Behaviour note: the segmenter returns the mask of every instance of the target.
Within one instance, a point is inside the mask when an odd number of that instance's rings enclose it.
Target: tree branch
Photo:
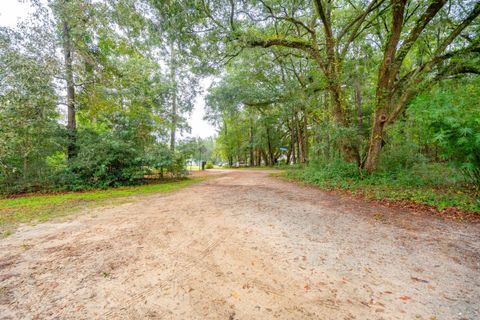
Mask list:
[[[243,101],[242,103],[247,106],[257,107],[261,107],[276,103],[285,102],[286,100],[284,97],[276,99],[271,100],[259,101],[256,102],[252,101]]]
[[[328,47],[332,45],[333,47],[333,34],[330,21],[329,20],[324,9],[323,5],[321,0],[315,0],[315,4],[317,12],[324,27],[327,46]]]
[[[385,0],[372,0],[366,9],[361,13],[354,19],[343,28],[339,33],[337,37],[337,42],[341,42],[340,41],[348,32],[350,28],[351,28],[358,22],[356,28],[358,31],[358,28],[366,17],[371,12],[380,6]]]
[[[342,50],[339,56],[340,59],[344,59],[343,58],[346,54],[350,45],[354,40],[357,37],[358,31],[362,25],[368,15],[377,8],[385,1],[383,0],[372,0],[366,10],[354,20],[355,22],[351,25],[353,26],[356,22],[356,24],[347,41],[344,45]],[[338,44],[345,33],[346,33],[351,26],[343,30],[344,34],[340,34],[338,38],[337,37],[337,42]]]
[[[407,0],[393,0],[392,16],[392,27],[389,33],[383,56],[383,60],[379,72],[379,76],[377,92],[377,99],[387,94],[387,90],[384,89],[389,89],[394,79],[391,64],[395,55],[397,46],[400,39],[401,32],[403,24],[405,6]]]
[[[474,8],[463,22],[454,29],[451,33],[440,45],[435,51],[435,55],[438,55],[442,53],[454,40],[475,18],[479,16],[480,12],[480,2],[477,2]]]
[[[421,77],[432,69],[436,65],[444,61],[453,57],[457,57],[468,54],[475,53],[480,53],[480,39],[477,42],[468,47],[448,52],[442,55],[434,57],[428,61],[418,66],[409,72],[404,75],[395,85],[393,92],[393,94],[404,90],[408,85],[412,85],[412,79]]]
[[[263,39],[259,38],[252,38],[245,41],[249,46],[253,47],[257,47],[268,48],[274,46],[288,47],[289,48],[298,49],[310,54],[312,54],[315,50],[311,44],[307,42],[300,40],[280,38]]]
[[[415,27],[411,30],[409,34],[397,52],[394,63],[396,72],[398,71],[404,59],[422,32],[428,24],[435,16],[438,12],[445,4],[447,0],[434,0],[427,9],[417,21]]]

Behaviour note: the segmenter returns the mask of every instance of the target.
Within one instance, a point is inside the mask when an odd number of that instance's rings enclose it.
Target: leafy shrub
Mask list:
[[[326,161],[315,161],[306,166],[304,170],[300,171],[291,171],[293,172],[300,173],[301,179],[307,182],[313,183],[322,187],[330,188],[335,187],[348,187],[348,181],[352,179],[360,179],[364,173],[360,170],[358,168],[356,164],[347,162],[337,159],[338,160]]]
[[[130,184],[143,177],[144,170],[143,166],[145,162],[138,147],[128,131],[109,131],[99,133],[90,129],[80,131],[78,143],[78,154],[71,162],[65,174],[61,177],[66,188],[74,190],[88,188],[102,188]]]
[[[320,161],[313,162],[304,169],[292,169],[287,171],[287,177],[304,181],[328,189],[344,189],[362,193],[370,197],[378,199],[398,199],[433,205],[440,209],[449,206],[457,206],[469,211],[480,212],[480,203],[477,199],[476,195],[469,190],[464,188],[465,180],[460,170],[454,166],[440,163],[417,163],[408,168],[398,168],[393,171],[379,171],[369,175],[357,168],[355,164],[337,160],[329,163]]]
[[[155,171],[150,173],[158,173],[162,179],[167,174],[177,178],[185,174],[185,157],[183,153],[176,152],[172,152],[168,147],[164,145],[158,144],[148,151],[147,161],[147,165]]]
[[[427,160],[425,156],[420,152],[420,148],[417,144],[410,141],[403,140],[401,143],[397,143],[387,144],[384,148],[381,154],[379,164],[379,170],[388,172],[399,171],[412,168],[413,166],[426,163]]]
[[[479,77],[456,82],[450,82],[439,85],[429,92],[419,95],[409,109],[409,113],[422,127],[423,135],[427,134],[428,140],[424,142],[437,148],[441,159],[454,162],[458,168],[461,168],[469,182],[476,185],[477,189],[480,189],[480,105],[480,92],[478,88],[480,84]]]
[[[211,162],[210,160],[206,162],[206,164],[205,168],[208,169],[213,169],[214,167],[213,162],[212,164],[212,160]]]

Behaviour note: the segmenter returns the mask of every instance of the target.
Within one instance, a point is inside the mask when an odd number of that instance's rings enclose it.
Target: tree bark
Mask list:
[[[432,61],[422,65],[402,78],[398,77],[403,61],[425,28],[445,4],[447,0],[432,0],[425,12],[420,16],[415,25],[397,50],[404,21],[404,11],[406,4],[406,0],[393,0],[393,7],[392,26],[384,53],[383,61],[379,70],[376,98],[376,106],[373,126],[371,133],[367,158],[364,166],[370,174],[377,169],[379,157],[383,144],[385,129],[387,125],[393,123],[397,117],[405,108],[408,103],[418,91],[423,74],[427,72],[448,46],[480,13],[480,3],[476,4],[473,10],[461,24],[457,26],[435,51]]]
[[[295,127],[295,123],[294,118],[292,118],[291,127],[290,125],[291,145],[292,163],[295,164],[297,163],[296,150],[296,145],[295,140],[296,142]]]
[[[355,76],[354,84],[355,98],[355,102],[357,117],[357,131],[360,136],[364,135],[363,134],[363,111],[362,102],[361,85],[359,77],[359,76],[358,72]]]
[[[67,131],[68,139],[67,152],[67,156],[69,160],[73,159],[76,155],[77,151],[76,140],[77,140],[76,123],[75,96],[75,89],[73,75],[73,67],[72,50],[70,28],[68,21],[63,21],[63,43],[64,63],[66,83],[67,99]]]
[[[172,41],[171,48],[170,71],[170,77],[173,85],[172,98],[171,117],[171,121],[170,144],[170,150],[173,152],[175,149],[176,136],[177,122],[177,96],[176,73],[176,68],[175,53],[175,49]]]
[[[274,155],[271,142],[270,131],[268,125],[266,126],[267,142],[268,150],[269,166],[272,166],[274,163]]]
[[[304,158],[304,162],[307,162],[308,160],[309,143],[308,142],[308,122],[307,115],[306,111],[304,111],[303,122],[303,132],[304,136],[303,141],[303,145],[304,149],[303,150]]]
[[[390,102],[392,98],[392,90],[397,71],[393,63],[395,59],[396,50],[399,42],[404,20],[404,12],[407,0],[394,0],[392,9],[393,11],[391,30],[388,37],[387,44],[384,51],[382,63],[379,68],[378,81],[376,93],[376,108],[370,137],[368,153],[365,164],[365,168],[370,174],[376,170],[384,136],[384,128],[388,118],[388,111]]]
[[[304,166],[305,162],[305,152],[304,137],[302,127],[299,120],[297,119],[296,118],[297,135],[299,150],[299,161],[302,167]]]
[[[357,118],[357,134],[360,139],[363,135],[363,116],[362,99],[360,79],[360,75],[358,73],[358,66],[357,71],[355,75],[354,84],[355,102]],[[361,145],[359,142],[355,149],[358,167],[361,168],[363,164],[361,153]]]
[[[250,166],[252,166],[253,167],[255,165],[254,160],[254,150],[253,146],[254,138],[253,126],[253,122],[251,119],[250,124],[249,141],[249,147],[250,159],[249,157]]]

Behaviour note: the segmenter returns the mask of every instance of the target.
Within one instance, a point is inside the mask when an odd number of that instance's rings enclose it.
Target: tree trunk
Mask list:
[[[173,85],[171,114],[171,121],[170,144],[170,150],[173,152],[175,149],[177,122],[177,97],[176,74],[176,68],[175,53],[175,49],[172,41],[171,48],[170,71],[170,77]]]
[[[331,92],[333,111],[334,118],[337,124],[344,126],[346,125],[346,120],[343,114],[343,109],[344,109],[342,97],[342,89],[340,83],[335,82],[331,82],[329,86],[329,91]],[[334,75],[327,75],[327,77],[334,77]]]
[[[296,159],[295,148],[296,148],[295,143],[296,138],[295,136],[295,132],[294,121],[292,118],[291,126],[289,127],[290,129],[290,149],[292,157],[292,159],[291,160],[294,165],[296,163]]]
[[[287,157],[286,160],[286,165],[289,165],[290,164],[290,160],[292,151],[291,145],[287,152],[286,157]]]
[[[392,89],[394,80],[397,75],[398,71],[393,64],[397,50],[398,43],[399,43],[404,20],[404,12],[407,0],[394,0],[392,10],[392,24],[387,43],[384,50],[383,59],[379,69],[376,93],[376,106],[371,133],[367,158],[365,164],[365,169],[370,173],[374,172],[377,168],[379,157],[383,142],[384,128],[388,119],[388,115],[387,111],[392,99]]]
[[[254,156],[253,141],[254,137],[253,132],[253,122],[251,119],[250,128],[249,142],[250,160],[249,158],[250,166],[254,167],[252,166],[256,165],[254,163]]]
[[[362,103],[361,86],[359,76],[357,72],[354,81],[355,104],[356,108],[357,118],[357,133],[360,138],[363,136],[363,114]],[[356,146],[355,151],[357,160],[357,164],[360,169],[363,165],[361,153],[361,145],[360,143]],[[357,71],[358,72],[358,68]]]
[[[305,149],[303,135],[302,129],[300,125],[300,121],[298,119],[296,114],[295,118],[297,118],[295,120],[297,132],[298,153],[299,161],[302,167],[303,167],[305,162],[305,158],[304,149]]]
[[[357,116],[357,130],[359,135],[362,136],[363,134],[363,113],[362,102],[361,87],[360,80],[358,74],[355,76],[354,85],[355,97],[355,101]]]
[[[270,131],[268,125],[266,126],[267,142],[268,150],[269,166],[272,166],[274,163],[274,156],[271,141],[270,135]]]
[[[308,160],[308,151],[309,147],[308,142],[308,121],[306,112],[304,110],[303,123],[303,135],[304,133],[303,142],[303,147],[304,161],[307,162]]]
[[[264,162],[266,166],[267,166],[271,165],[269,163],[269,159],[266,154],[264,150],[262,148],[261,150],[261,157],[262,157]]]
[[[73,75],[72,49],[71,42],[70,27],[67,21],[63,21],[63,45],[65,76],[66,80],[67,102],[67,131],[68,139],[67,152],[67,156],[69,160],[73,159],[76,155],[77,151],[76,142],[77,138],[76,125],[75,94],[75,89]]]
[[[382,148],[383,144],[384,136],[384,129],[386,122],[387,118],[386,113],[384,107],[376,112],[370,138],[369,147],[367,158],[365,164],[365,169],[370,173],[374,172],[377,168],[380,152]]]

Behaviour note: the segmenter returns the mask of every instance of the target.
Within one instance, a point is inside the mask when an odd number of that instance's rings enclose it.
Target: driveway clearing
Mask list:
[[[91,209],[66,221],[57,221],[23,227],[11,236],[0,240],[0,319],[317,319],[480,319],[480,225],[445,220],[412,212],[404,212],[334,195],[269,176],[269,172],[256,170],[221,171],[211,179],[172,193],[138,197],[130,202],[116,206]]]

